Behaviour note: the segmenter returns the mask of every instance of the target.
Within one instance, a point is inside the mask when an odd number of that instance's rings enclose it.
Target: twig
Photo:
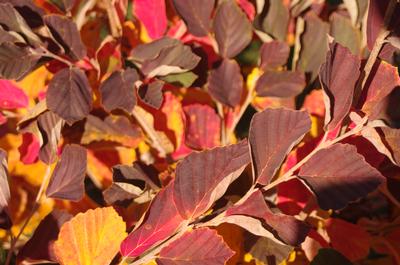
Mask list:
[[[226,128],[224,112],[222,103],[216,102],[218,114],[219,114],[221,120],[220,125],[220,136],[222,146],[227,144],[227,133]]]
[[[237,125],[242,117],[248,106],[249,106],[253,99],[253,91],[251,90],[249,90],[245,100],[241,107],[240,108],[239,113],[236,115],[235,116],[233,121],[231,125],[225,130],[227,131],[226,134],[229,140]]]
[[[105,3],[106,7],[107,14],[109,22],[110,30],[111,28],[111,33],[113,37],[118,38],[122,36],[122,28],[121,23],[116,10],[115,8],[114,1],[108,0],[104,0],[103,2]]]
[[[46,169],[46,172],[40,187],[33,206],[32,207],[31,211],[20,230],[16,237],[12,239],[9,251],[8,252],[6,260],[5,265],[9,265],[11,261],[12,254],[18,241],[18,240],[23,233],[23,232],[38,208],[40,204],[40,200],[50,177],[51,169],[49,164]]]
[[[71,67],[73,66],[73,63],[57,55],[42,47],[41,47],[38,52],[33,51],[33,53],[37,54],[37,55],[46,57],[54,59],[59,61]]]

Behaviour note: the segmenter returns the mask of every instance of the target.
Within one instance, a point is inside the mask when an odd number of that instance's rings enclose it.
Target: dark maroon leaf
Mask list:
[[[43,9],[38,6],[34,1],[35,0],[0,0],[0,3],[10,3],[26,21],[28,25],[32,28],[37,28],[41,26],[43,26],[43,22],[42,17],[45,13]]]
[[[314,80],[317,76],[321,65],[324,61],[326,56],[326,52],[328,49],[328,41],[329,25],[323,21],[318,17],[312,13],[305,16],[305,31],[301,37],[301,49],[298,62],[297,63],[297,69],[307,73],[311,73],[311,80]]]
[[[214,109],[207,105],[195,104],[184,106],[184,110],[186,118],[185,143],[189,146],[195,149],[199,150],[216,147],[220,144],[220,133],[221,120],[219,116]]]
[[[236,61],[231,59],[224,59],[218,68],[212,70],[209,76],[208,81],[208,90],[212,97],[223,104],[233,108],[239,104],[241,98],[243,87],[243,79],[240,71],[240,67]]]
[[[136,63],[140,65],[144,63],[145,61],[152,60],[156,59],[160,54],[163,49],[170,48],[174,46],[177,46],[182,44],[179,40],[170,38],[169,37],[165,37],[145,44],[141,44],[135,47],[131,52],[131,54],[130,59]]]
[[[258,79],[256,85],[255,89],[258,96],[265,97],[293,97],[297,95],[302,91],[306,84],[305,78],[304,74],[298,71],[267,71]]]
[[[320,249],[319,249],[318,253],[311,262],[310,265],[353,265],[348,259],[339,252],[331,248],[322,248]]]
[[[289,12],[288,8],[284,5],[284,1],[277,0],[273,1],[270,1],[264,5],[264,9],[268,9],[260,13],[260,15],[256,17],[255,22],[256,26],[265,32],[271,35],[277,39],[283,41],[286,39],[289,21]]]
[[[337,43],[332,43],[326,57],[326,62],[321,66],[320,73],[320,79],[326,96],[329,100],[326,104],[325,127],[330,131],[337,127],[347,115],[351,107],[355,87],[360,74],[360,59],[354,55],[346,48]]]
[[[5,229],[9,229],[12,225],[11,220],[8,213],[8,204],[11,196],[10,195],[10,191],[8,181],[8,171],[7,158],[7,154],[4,150],[0,148],[0,164],[1,162],[0,169],[0,228]]]
[[[29,48],[24,47],[20,47],[10,42],[0,43],[0,78],[11,79],[21,79],[31,71],[34,67],[39,58],[38,56],[32,54]]]
[[[183,218],[193,220],[202,214],[210,208],[212,204],[224,194],[230,184],[237,179],[250,161],[247,143],[247,141],[243,141],[237,144],[224,147],[219,147],[209,150],[197,153],[190,154],[177,165],[174,189],[174,200],[179,213]]]
[[[164,81],[156,80],[146,85],[142,85],[138,90],[138,94],[141,100],[147,105],[154,108],[158,109],[162,106],[163,96],[162,89],[164,85]]]
[[[288,59],[290,50],[288,45],[286,42],[278,41],[270,41],[272,42],[264,43],[262,46],[260,52],[261,62],[260,67],[263,69],[273,69],[281,66],[286,64]]]
[[[254,171],[254,176],[258,183],[265,185],[269,183],[274,176],[284,160],[286,156],[290,151],[303,137],[311,129],[311,121],[307,111],[297,111],[280,108],[282,109],[267,109],[262,112],[255,114],[252,119],[250,127],[249,138],[252,159]]]
[[[126,239],[122,242],[120,251],[123,256],[128,257],[137,257],[156,243],[166,239],[172,235],[179,227],[183,221],[173,202],[173,183],[170,183],[169,185],[159,192],[153,200],[147,212],[144,220],[139,227],[131,232]]]
[[[136,70],[132,68],[128,68],[127,70],[122,70],[113,72],[101,85],[99,89],[101,94],[102,103],[104,107],[107,111],[111,111],[116,109],[120,109],[124,110],[129,113],[131,112],[136,104],[135,82],[139,80],[139,76]]]
[[[73,144],[71,145],[66,145],[63,150],[61,157],[54,170],[52,175],[45,195],[50,198],[62,199],[66,200],[77,201],[81,200],[84,194],[84,179],[86,174],[87,156],[86,149],[78,145]]]
[[[52,14],[44,16],[44,21],[46,25],[55,39],[65,50],[67,55],[68,55],[75,60],[79,60],[83,58],[86,54],[86,48],[81,39],[80,34],[75,23],[69,18],[64,16]]]
[[[71,124],[86,117],[90,112],[92,105],[92,90],[88,80],[84,72],[77,68],[66,68],[58,72],[57,72],[49,84],[46,96],[46,103],[48,108],[52,111],[57,114],[69,124]]]
[[[218,6],[214,20],[213,25],[216,40],[218,44],[219,50],[219,54],[223,56],[223,57],[232,58],[241,52],[250,42],[252,38],[252,26],[247,17],[241,10],[235,2],[237,1],[229,0],[223,2]]]
[[[285,243],[293,246],[297,246],[301,244],[305,239],[309,231],[309,227],[305,224],[292,216],[286,215],[279,213],[273,213],[270,209],[266,203],[262,194],[260,190],[256,190],[242,203],[238,205],[232,207],[227,210],[225,216],[237,215],[241,215],[250,216],[261,219],[268,225],[274,234]]]
[[[362,106],[362,110],[368,115],[370,120],[378,119],[381,113],[385,111],[385,100],[395,88],[400,87],[400,78],[396,67],[389,64],[383,61],[380,61],[376,68],[372,71],[371,76],[372,76],[370,82],[367,83],[366,90],[366,97],[364,105]]]
[[[174,6],[179,14],[185,22],[188,28],[189,32],[196,36],[203,37],[201,36],[206,36],[209,32],[211,14],[214,8],[215,0],[173,0]]]
[[[50,261],[57,262],[55,255],[52,250],[53,244],[57,239],[59,231],[62,225],[66,222],[72,218],[72,215],[66,212],[55,209],[42,220],[32,236],[28,241],[18,253],[17,260],[20,262],[24,261],[29,262]]]
[[[57,155],[58,144],[61,137],[61,130],[64,124],[63,120],[51,111],[47,111],[38,117],[37,124],[41,135],[42,141],[39,153],[40,160],[47,164],[51,164],[55,162]]]
[[[159,256],[157,259],[157,264],[162,265],[221,265],[226,264],[227,260],[235,254],[226,244],[221,236],[214,230],[207,228],[200,228],[187,232],[177,239],[165,247],[161,249]]]
[[[357,153],[356,147],[348,144],[336,144],[328,148],[318,151],[307,163],[302,166],[298,175],[303,179],[316,195],[320,207],[325,210],[332,209],[336,210],[344,207],[350,202],[365,196],[377,188],[385,180],[381,173],[366,162],[363,156]]]
[[[73,7],[76,1],[77,0],[49,0],[64,12],[70,12]]]

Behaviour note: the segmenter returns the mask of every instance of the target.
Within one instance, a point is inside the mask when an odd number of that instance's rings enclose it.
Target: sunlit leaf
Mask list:
[[[146,29],[149,36],[153,39],[157,39],[163,36],[166,30],[167,26],[166,7],[165,0],[135,0],[133,6],[136,17],[142,22]]]
[[[0,172],[0,228],[5,229],[9,229],[12,225],[11,220],[8,214],[8,204],[11,196],[10,194],[10,190],[8,182],[8,173],[7,156],[6,152],[2,149],[0,149],[0,159],[1,163]]]
[[[24,108],[28,106],[28,98],[24,91],[7,80],[0,80],[0,108],[3,109],[7,109]]]
[[[85,213],[81,213],[62,225],[57,241],[54,244],[54,251],[58,262],[62,265],[109,265],[113,258],[117,254],[120,242],[125,238],[126,234],[125,230],[126,228],[123,220],[111,206],[106,208],[98,208],[94,210],[89,210]]]

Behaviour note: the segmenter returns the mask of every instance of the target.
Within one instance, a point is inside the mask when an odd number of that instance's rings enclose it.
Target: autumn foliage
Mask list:
[[[165,265],[282,264],[340,265],[355,264],[400,265],[400,80],[398,67],[400,62],[400,3],[395,0],[59,0],[0,0],[0,265],[54,263],[64,265],[156,264]]]

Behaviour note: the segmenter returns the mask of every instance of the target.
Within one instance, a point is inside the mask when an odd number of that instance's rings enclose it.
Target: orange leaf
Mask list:
[[[54,245],[54,251],[58,260],[61,265],[108,265],[117,253],[121,242],[126,236],[126,225],[122,219],[112,207],[106,207],[88,211],[77,215],[62,226],[57,240]]]

